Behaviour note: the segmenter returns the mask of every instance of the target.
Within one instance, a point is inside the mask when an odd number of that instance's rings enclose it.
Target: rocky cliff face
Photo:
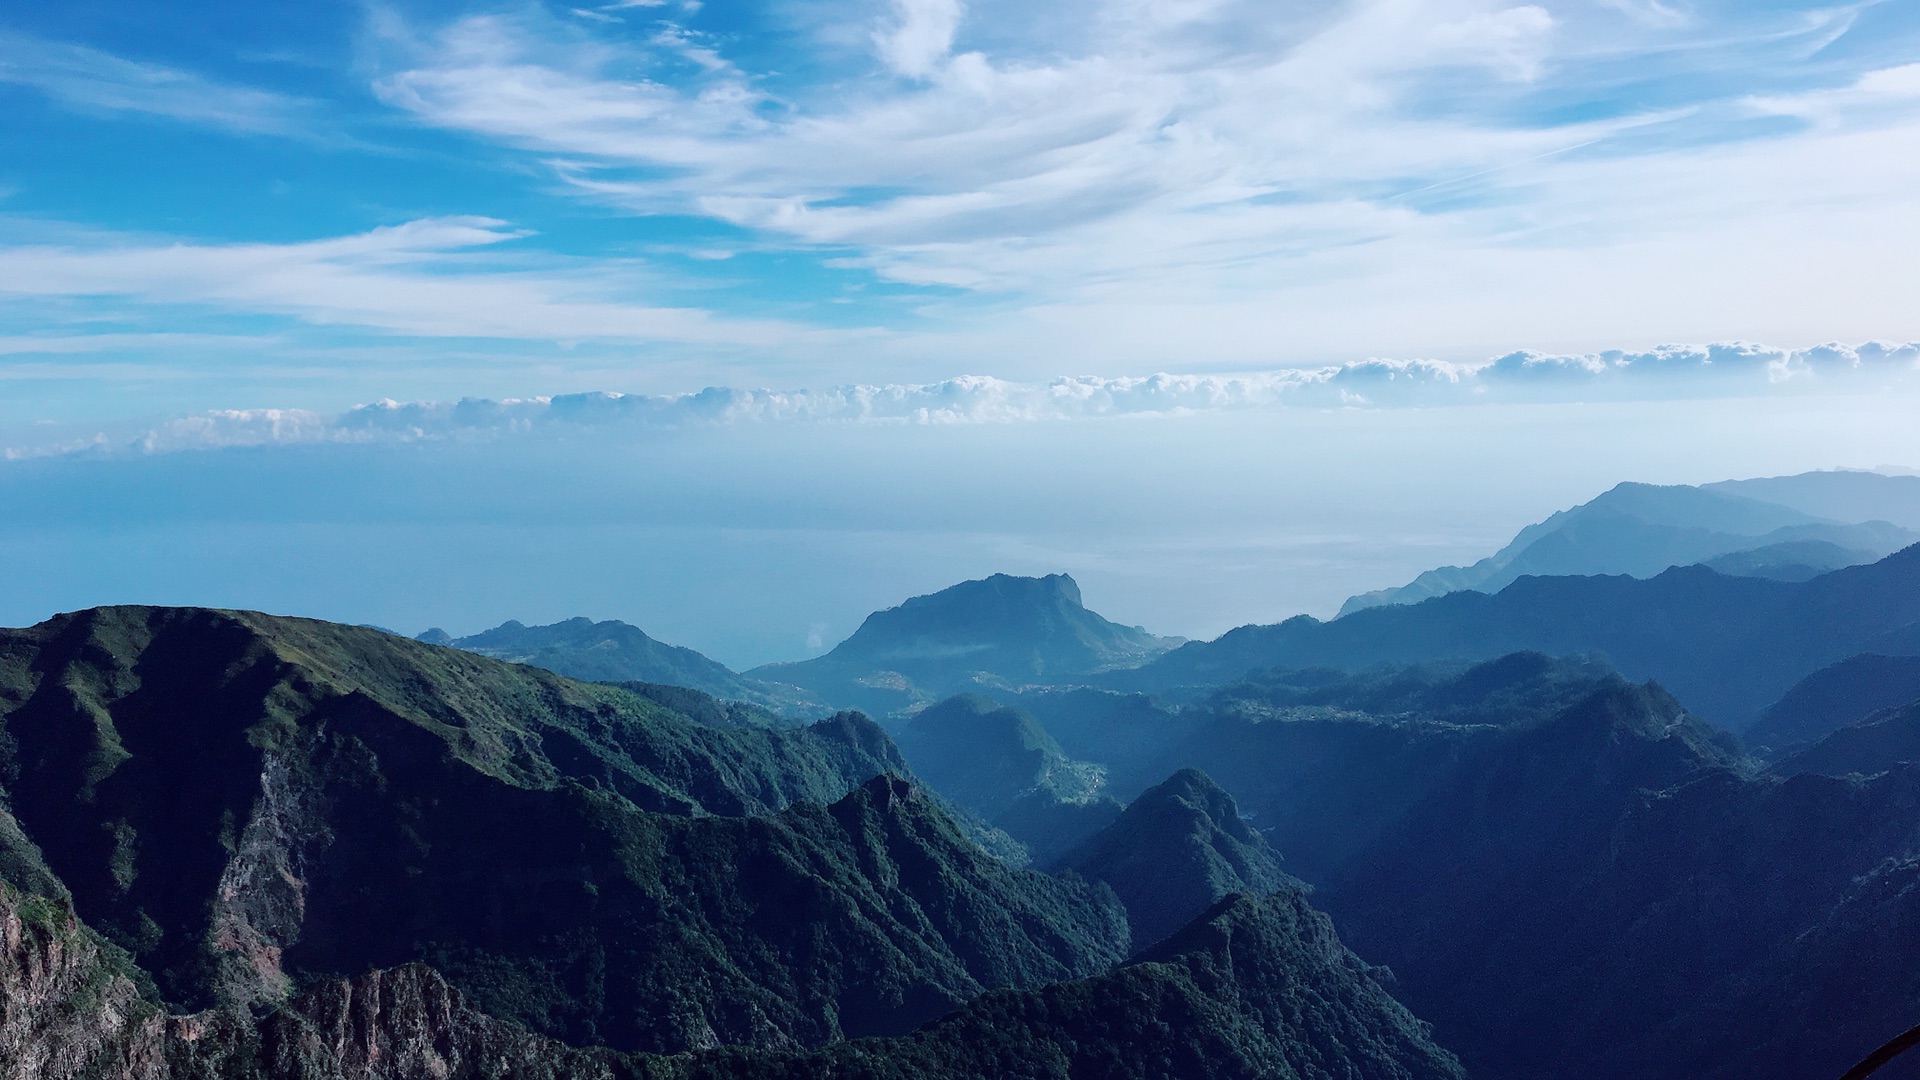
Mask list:
[[[0,1080],[59,1080],[97,1076],[129,1080],[160,1080],[167,1072],[165,1046],[171,1023],[162,1011],[143,999],[139,988],[115,959],[104,954],[101,941],[81,926],[65,903],[22,892],[0,881]]]
[[[258,1022],[233,1009],[171,1016],[145,999],[124,958],[78,923],[63,903],[0,886],[0,1080],[196,1080],[216,1076],[233,1080],[559,1080],[609,1080],[632,1075],[631,1066],[609,1051],[575,1049],[479,1012],[437,973],[423,964],[370,971],[354,979],[323,979]]]

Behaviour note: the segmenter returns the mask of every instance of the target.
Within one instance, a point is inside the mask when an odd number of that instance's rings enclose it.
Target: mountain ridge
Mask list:
[[[1503,549],[1469,566],[1447,566],[1424,572],[1408,585],[1357,595],[1342,605],[1339,616],[1378,606],[1408,604],[1457,591],[1496,592],[1523,576],[1628,575],[1645,579],[1672,567],[1717,561],[1755,576],[1767,576],[1771,563],[1764,557],[1742,561],[1735,557],[1762,549],[1797,550],[1801,559],[1816,558],[1820,570],[1873,561],[1920,540],[1920,533],[1872,518],[1840,520],[1825,518],[1718,486],[1652,485],[1625,481],[1580,506],[1558,511],[1521,531]],[[1784,572],[1804,574],[1796,565]]]
[[[1920,545],[1911,546],[1872,564],[1848,567],[1799,583],[1723,575],[1702,567],[1676,567],[1647,580],[1618,576],[1521,578],[1495,595],[1463,590],[1413,604],[1370,608],[1327,622],[1300,615],[1279,624],[1239,627],[1208,643],[1188,643],[1136,669],[1106,673],[1098,681],[1112,690],[1147,690],[1228,683],[1260,668],[1330,667],[1352,672],[1373,664],[1442,660],[1481,660],[1524,650],[1555,655],[1601,653],[1631,679],[1657,678],[1687,701],[1694,712],[1737,731],[1801,677],[1853,654],[1907,647],[1920,622]]]
[[[635,682],[686,687],[721,699],[759,706],[787,718],[815,717],[831,711],[790,687],[749,678],[692,649],[660,642],[633,625],[615,620],[597,622],[579,616],[553,624],[529,627],[513,619],[483,632],[456,638],[435,627],[417,636],[417,640],[538,667],[585,682]]]

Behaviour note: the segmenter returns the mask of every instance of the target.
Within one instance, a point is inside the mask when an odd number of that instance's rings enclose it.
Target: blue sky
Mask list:
[[[81,0],[0,6],[0,443],[15,504],[0,540],[49,584],[0,599],[8,620],[111,598],[244,603],[407,622],[389,590],[342,602],[334,556],[366,547],[361,503],[338,495],[296,512],[267,487],[368,478],[410,498],[541,460],[583,504],[642,469],[636,446],[676,462],[675,491],[755,471],[772,439],[807,478],[732,486],[734,517],[701,532],[691,507],[620,526],[673,532],[652,549],[680,575],[746,582],[765,565],[823,584],[768,628],[752,629],[749,603],[702,623],[697,598],[593,602],[619,545],[580,559],[566,588],[514,587],[488,603],[415,600],[423,622],[591,613],[667,622],[688,641],[765,659],[865,604],[977,572],[1147,566],[1147,551],[1194,551],[1236,498],[1305,499],[1325,526],[1272,506],[1226,533],[1319,536],[1317,552],[1240,538],[1188,562],[1179,586],[1113,571],[1114,601],[1183,634],[1313,608],[1452,558],[1618,479],[1712,479],[1765,469],[1920,462],[1897,418],[1910,401],[1920,331],[1920,1],[1857,3],[1107,0],[770,2],[248,4]],[[1091,448],[1122,477],[1147,461],[1214,478],[1177,541],[1153,525],[1168,504],[1117,481],[1062,491],[1026,476]],[[1221,466],[1242,448],[1276,448],[1272,460],[1403,508],[1389,520],[1345,512],[1293,479],[1237,493]],[[233,495],[223,517],[73,516],[61,499],[139,489],[149,503],[201,506],[210,486]],[[380,528],[538,528],[480,495]],[[1414,433],[1442,448],[1425,499],[1407,499],[1380,447]],[[954,491],[955,513],[874,515],[862,504],[918,485]],[[239,577],[232,553],[242,524],[262,547],[329,552]],[[549,397],[600,391],[632,395],[588,424]],[[559,535],[519,534],[518,563],[553,563]],[[920,472],[857,480],[872,455],[920,462]],[[845,513],[830,522],[786,496],[797,485]],[[1267,575],[1261,589],[1198,587],[1231,571]],[[886,573],[823,573],[855,548]],[[847,424],[885,427],[873,443],[821,434]],[[720,528],[791,539],[727,548]],[[318,529],[330,539],[309,550],[275,530]],[[145,460],[176,453],[217,455],[189,469]],[[417,536],[381,556],[403,573]],[[1493,461],[1581,462],[1526,472]],[[630,568],[620,588],[655,597]],[[1395,417],[1326,420],[1352,408]]]
[[[1563,352],[1738,339],[1790,346],[1917,337],[1912,258],[1920,214],[1920,4],[1404,1],[1272,4],[1195,0],[1080,0],[1054,5],[924,0],[821,4],[614,1],[603,5],[113,3],[11,4],[0,19],[0,328],[11,400],[6,422],[249,406],[341,407],[373,399],[928,381],[965,372],[1015,378],[1281,367],[1385,357],[1478,361],[1521,347]]]

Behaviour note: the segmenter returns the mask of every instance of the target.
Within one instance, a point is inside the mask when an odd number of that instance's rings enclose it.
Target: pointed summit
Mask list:
[[[1201,771],[1185,768],[1135,799],[1119,818],[1064,857],[1059,865],[1112,887],[1126,908],[1136,950],[1161,940],[1223,897],[1240,892],[1260,894],[1299,886],[1281,870],[1279,857],[1262,837],[1241,819],[1236,801]]]

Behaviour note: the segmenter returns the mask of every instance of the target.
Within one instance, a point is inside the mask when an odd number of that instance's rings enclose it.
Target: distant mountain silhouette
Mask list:
[[[1648,578],[1668,569],[1766,548],[1770,553],[1727,564],[1725,572],[1802,579],[1816,572],[1872,561],[1920,540],[1920,533],[1890,524],[1878,516],[1829,519],[1719,488],[1622,483],[1585,504],[1557,513],[1523,530],[1501,551],[1468,567],[1444,567],[1424,573],[1408,585],[1354,596],[1341,608],[1341,615],[1382,605],[1407,604],[1461,590],[1496,592],[1521,577],[1620,574]]]
[[[1524,650],[1556,654],[1602,653],[1630,679],[1658,678],[1697,714],[1738,731],[1800,678],[1857,652],[1898,651],[1920,644],[1920,545],[1869,565],[1850,567],[1799,583],[1722,575],[1700,566],[1671,569],[1651,579],[1620,577],[1525,577],[1493,595],[1465,590],[1416,604],[1366,609],[1327,623],[1303,615],[1277,625],[1240,627],[1211,642],[1187,644],[1137,669],[1107,674],[1098,681],[1113,689],[1146,690],[1228,684],[1257,669],[1327,666],[1355,672],[1374,664],[1443,659],[1478,660]]]
[[[686,687],[726,700],[754,704],[785,715],[823,715],[827,711],[794,689],[744,677],[693,649],[661,643],[630,624],[613,620],[597,622],[578,616],[555,624],[530,627],[513,620],[477,634],[456,638],[435,627],[421,634],[417,640],[464,649],[496,658],[543,668],[576,679],[601,682],[641,682]]]
[[[1704,560],[1702,565],[1728,575],[1761,577],[1787,581],[1804,581],[1839,568],[1873,562],[1887,552],[1843,547],[1825,540],[1792,540],[1734,552]]]
[[[958,693],[1031,684],[1070,682],[1110,668],[1136,665],[1179,643],[1109,621],[1084,607],[1078,585],[1065,573],[1033,578],[997,574],[985,579],[966,582],[870,615],[852,636],[823,656],[807,661],[766,665],[746,673],[751,677],[800,686],[833,705],[887,715]]]
[[[1875,712],[1920,699],[1920,655],[1883,655],[1868,653],[1847,658],[1808,674],[1763,711],[1743,735],[1749,746],[1772,748],[1776,752],[1801,744],[1814,742]]]
[[[1777,477],[1724,481],[1702,485],[1704,490],[1770,502],[1821,518],[1843,521],[1886,521],[1908,529],[1920,530],[1920,476],[1906,475],[1895,476],[1855,470],[1829,470]]]
[[[1177,743],[1190,729],[1195,721],[1171,704],[1149,693],[1123,693],[1087,687],[1067,688],[1032,688],[1002,697],[1034,715],[1069,756],[1106,765],[1129,775],[1136,764],[1158,763],[1158,754]],[[1147,784],[1167,774],[1164,770],[1142,779]],[[1110,782],[1121,782],[1118,773],[1110,773]],[[1137,794],[1139,789],[1130,789],[1125,794]]]

